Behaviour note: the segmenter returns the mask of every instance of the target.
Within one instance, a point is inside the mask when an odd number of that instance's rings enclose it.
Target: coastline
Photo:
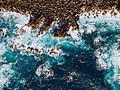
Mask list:
[[[113,51],[112,50],[113,55],[112,56],[108,53],[107,52],[112,52],[103,48],[106,46],[106,45],[111,46],[115,46],[115,44],[112,44],[116,42],[116,41],[111,42],[114,36],[113,36],[114,34],[117,40],[120,29],[119,30],[120,22],[119,24],[120,15],[118,11],[117,13],[115,7],[110,10],[106,9],[105,13],[103,10],[97,10],[95,9],[88,12],[85,12],[81,14],[78,14],[79,17],[79,21],[77,21],[77,24],[80,27],[78,31],[76,27],[73,27],[77,25],[73,22],[74,26],[70,25],[70,29],[68,26],[69,31],[66,30],[67,34],[71,35],[70,39],[66,37],[64,38],[58,37],[53,36],[54,33],[50,32],[52,29],[54,32],[54,23],[55,25],[57,20],[53,21],[51,25],[47,27],[50,29],[45,29],[47,33],[44,33],[37,36],[37,31],[41,31],[42,25],[36,29],[29,27],[26,21],[29,21],[29,18],[25,19],[21,17],[19,13],[18,18],[22,18],[21,19],[16,21],[19,23],[23,25],[23,31],[20,30],[22,29],[17,29],[16,32],[16,36],[11,39],[12,38],[6,38],[6,32],[4,27],[2,28],[3,32],[3,36],[1,36],[7,39],[7,42],[12,41],[16,43],[10,43],[10,45],[14,45],[10,47],[13,52],[16,52],[16,49],[22,51],[18,54],[27,55],[36,55],[34,62],[36,59],[37,55],[40,56],[40,59],[43,63],[47,59],[49,63],[47,64],[48,68],[49,69],[43,69],[39,74],[37,71],[40,71],[41,69],[40,67],[36,66],[36,75],[40,76],[42,72],[45,76],[52,74],[51,75],[50,78],[53,74],[50,67],[49,62],[52,66],[53,64],[54,63],[62,64],[64,63],[64,59],[65,58],[61,57],[58,59],[55,58],[59,56],[60,55],[65,55],[59,47],[62,46],[60,47],[66,48],[66,54],[68,51],[70,55],[69,54],[68,59],[69,66],[65,66],[70,68],[69,70],[71,70],[72,63],[73,62],[75,63],[72,65],[78,65],[78,67],[81,65],[85,65],[82,72],[81,68],[78,72],[80,73],[85,71],[87,72],[85,72],[86,76],[91,75],[91,80],[88,84],[92,82],[97,89],[98,86],[101,90],[101,81],[104,83],[104,80],[98,75],[100,75],[98,71],[95,72],[99,74],[95,74],[91,71],[95,69],[91,66],[96,67],[95,62],[91,55],[91,52],[92,52],[94,57],[94,54],[98,59],[95,58],[96,61],[98,65],[97,64],[97,69],[101,72],[102,70],[106,70],[106,65],[109,66],[109,62],[113,61],[112,65],[113,64],[116,68],[119,64],[119,59],[115,55],[120,52],[116,50],[114,54],[114,49],[118,49],[116,47],[112,47]],[[112,86],[117,84],[112,84],[112,82],[119,80],[119,76],[116,76],[120,73],[118,72],[117,74],[118,69],[115,68],[114,71],[110,70],[111,66],[107,68],[110,71],[106,71],[107,73],[103,78],[105,77],[105,82]],[[73,58],[75,58],[73,61],[72,60],[72,58],[69,60],[71,54],[70,53],[73,53],[73,57],[75,54],[75,50],[82,52],[79,54],[83,55],[83,50],[88,51],[87,55],[82,57],[80,62],[78,55]],[[56,59],[54,60],[49,59],[45,56],[41,56],[44,53],[49,56],[54,58]],[[90,50],[92,47],[90,45],[96,46],[93,48],[96,50],[94,53]],[[114,73],[114,76],[110,76],[106,78],[107,77],[109,73]],[[104,54],[104,52],[100,51],[102,48],[106,51],[106,53]],[[107,59],[104,55],[107,55],[106,54],[111,57]],[[67,83],[72,79],[68,79],[71,74],[67,76],[68,80]],[[45,20],[44,16],[43,18],[39,19],[41,21],[40,22]],[[46,67],[46,63],[44,63],[40,66],[42,66]],[[82,50],[78,49],[75,48],[78,48],[75,46],[79,46]],[[93,80],[96,77],[101,80]],[[80,32],[81,36],[79,37],[78,32]],[[84,34],[89,37],[87,39],[84,35]],[[26,53],[21,53],[25,51],[29,51]],[[23,68],[19,68],[24,71],[24,66]],[[13,16],[17,13],[15,12],[14,11]],[[6,20],[7,23],[10,24],[9,21]],[[61,63],[59,63],[61,59],[63,59]],[[11,57],[7,56],[5,57],[7,57],[11,59]],[[96,26],[98,22],[99,24],[100,25]],[[34,67],[35,66],[31,66],[29,63],[30,67]],[[5,15],[2,17],[9,15],[9,14]],[[102,42],[106,42],[103,45]],[[26,72],[27,76],[29,72]],[[43,72],[49,72],[47,74]],[[17,31],[20,32],[22,33],[17,33]],[[26,59],[23,58],[24,62]],[[20,73],[24,74],[23,71]],[[106,22],[108,23],[106,27]],[[5,29],[7,30],[11,31],[9,29]],[[94,42],[89,42],[90,40]],[[84,80],[88,80],[90,78],[86,79]],[[91,87],[95,88],[93,86],[89,86]],[[97,85],[96,81],[97,82],[99,83]],[[15,35],[13,34],[11,33],[11,35]],[[3,48],[2,46],[1,44],[1,48]],[[72,69],[75,70],[74,67]],[[16,58],[13,59],[17,60]],[[23,63],[26,64],[27,62]],[[80,76],[79,79],[77,80],[80,80]],[[26,84],[29,83],[28,81]],[[23,15],[21,15],[23,16],[27,17]],[[96,24],[93,23],[96,22]],[[45,27],[44,24],[43,27]],[[4,47],[6,44],[4,45],[3,43]],[[95,49],[98,48],[98,50]],[[71,64],[69,61],[71,61]],[[78,68],[75,69],[78,70]],[[9,13],[11,14],[12,12]],[[25,23],[24,25],[22,24]],[[16,27],[18,26],[17,24]],[[95,36],[93,35],[96,34]],[[110,43],[107,42],[109,41]],[[85,59],[83,58],[86,57]],[[89,63],[91,64],[86,64]],[[83,81],[78,81],[81,82]],[[87,84],[82,84],[85,85]],[[111,51],[111,47],[110,48]]]
[[[58,21],[59,26],[60,28],[55,30],[54,32],[53,32],[55,36],[65,37],[66,36],[68,31],[70,27],[70,26],[74,26],[78,29],[77,21],[78,21],[80,17],[78,16],[77,15],[77,14],[81,14],[85,12],[90,12],[92,10],[104,11],[103,14],[106,14],[108,9],[109,10],[113,8],[113,7],[119,11],[119,0],[112,0],[108,2],[109,1],[102,1],[96,0],[98,1],[88,0],[74,1],[69,0],[65,1],[63,0],[59,0],[55,2],[52,1],[54,0],[48,1],[40,1],[32,0],[25,1],[27,0],[20,1],[22,0],[16,1],[17,0],[12,1],[8,0],[10,1],[0,1],[1,6],[0,7],[0,12],[3,9],[7,10],[5,11],[9,11],[16,12],[22,14],[29,14],[30,16],[30,20],[28,24],[28,26],[31,26],[35,30],[44,19],[44,26],[42,26],[40,31],[42,31],[46,30],[51,26],[54,21]],[[112,13],[116,14],[117,13],[111,12]],[[89,16],[88,17],[89,19]]]

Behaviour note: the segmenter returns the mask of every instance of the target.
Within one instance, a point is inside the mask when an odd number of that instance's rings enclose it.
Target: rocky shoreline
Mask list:
[[[67,31],[68,31],[70,26],[74,26],[77,30],[78,29],[77,22],[78,19],[79,21],[79,17],[75,15],[78,14],[80,14],[84,12],[89,12],[91,10],[95,11],[94,10],[94,9],[99,10],[104,10],[104,13],[102,14],[105,14],[107,9],[109,10],[113,8],[111,7],[115,7],[119,12],[120,8],[120,1],[118,0],[11,0],[3,1],[5,0],[0,0],[0,10],[5,9],[9,11],[13,11],[24,14],[30,14],[30,18],[31,17],[28,25],[31,26],[32,26],[33,29],[38,27],[39,23],[43,20],[44,20],[44,27],[43,25],[40,29],[40,32],[46,30],[50,25],[51,27],[52,22],[55,21],[59,20],[58,25],[59,23],[59,31],[58,29],[54,30],[54,36],[61,36],[63,37],[67,35]],[[112,12],[112,13],[116,14],[113,12]]]

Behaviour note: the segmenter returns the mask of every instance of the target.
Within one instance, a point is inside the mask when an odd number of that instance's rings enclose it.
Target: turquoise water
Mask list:
[[[43,21],[36,30],[32,30],[31,27],[25,26],[29,21],[29,14],[28,16],[10,12],[5,12],[1,11],[0,14],[0,79],[0,89],[7,90],[30,90],[28,89],[35,90],[44,90],[48,89],[53,90],[57,90],[61,89],[65,90],[70,89],[75,90],[73,89],[80,90],[109,90],[110,88],[113,90],[119,90],[120,87],[119,82],[120,74],[119,70],[120,62],[120,52],[119,48],[120,36],[119,37],[120,31],[120,23],[119,19],[120,15],[110,17],[106,15],[107,16],[102,16],[98,18],[92,19],[94,18],[88,19],[84,17],[77,22],[79,26],[79,32],[81,32],[81,36],[79,36],[77,31],[72,30],[72,26],[68,32],[72,38],[68,37],[62,38],[58,37],[54,37],[52,34],[54,27],[59,28],[56,22],[47,30],[41,34],[37,37],[38,32],[40,27],[45,23]],[[30,52],[27,48],[30,47],[37,48],[42,53],[38,54],[35,52]],[[58,54],[49,54],[52,48]],[[44,57],[42,61],[41,57]],[[22,29],[25,30],[23,33]]]

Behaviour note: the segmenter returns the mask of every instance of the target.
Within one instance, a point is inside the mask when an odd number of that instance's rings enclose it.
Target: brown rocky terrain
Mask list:
[[[45,24],[41,29],[40,31],[46,30],[57,17],[59,20],[60,30],[55,30],[54,35],[57,36],[65,36],[66,34],[66,30],[67,32],[70,25],[75,25],[77,26],[76,22],[78,19],[78,17],[74,15],[79,14],[85,11],[87,12],[93,9],[100,9],[102,10],[109,9],[114,6],[115,7],[119,10],[120,8],[120,1],[118,0],[0,0],[0,6],[1,10],[3,8],[10,11],[15,11],[21,13],[26,13],[26,12],[30,14],[31,16],[31,18],[29,24],[31,26],[34,28],[37,28],[38,24],[42,21],[41,20],[45,19]],[[84,7],[84,11],[83,9]]]

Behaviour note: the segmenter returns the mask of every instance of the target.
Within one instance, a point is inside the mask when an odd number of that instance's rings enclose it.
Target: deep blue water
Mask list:
[[[119,45],[120,23],[117,16],[112,19],[103,19],[105,18],[90,21],[83,18],[82,20],[78,21],[79,26],[80,30],[84,31],[80,37],[73,37],[77,34],[69,32],[72,38],[67,38],[69,37],[64,38],[54,37],[52,34],[55,24],[38,37],[36,35],[39,29],[33,30],[29,27],[23,25],[28,24],[29,17],[22,15],[14,13],[4,12],[0,12],[0,68],[0,90],[111,90],[119,90],[120,86],[119,75],[120,75],[119,68],[120,64],[119,60],[120,58]],[[50,48],[56,49],[54,48],[60,47],[62,52],[57,56],[56,54],[52,56],[46,51]],[[25,48],[29,47],[38,48],[44,52],[40,55],[35,53],[31,53]],[[47,72],[47,71],[51,70],[54,74],[51,76],[46,76],[49,75],[45,73],[43,74],[37,75],[37,70],[39,67],[43,67],[43,71]],[[21,32],[18,26],[19,24],[25,28],[26,32]],[[98,44],[95,44],[95,38],[99,39]],[[23,44],[26,47],[20,48],[18,47]],[[44,56],[44,60],[41,60],[40,56]],[[4,28],[6,31],[6,35],[4,35]],[[91,34],[88,33],[90,30]],[[19,34],[17,37],[16,33]],[[10,47],[15,47],[14,49]]]

